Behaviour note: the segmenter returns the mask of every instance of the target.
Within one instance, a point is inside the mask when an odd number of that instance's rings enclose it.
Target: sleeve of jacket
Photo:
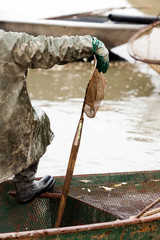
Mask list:
[[[48,37],[41,35],[37,37],[34,37],[24,33],[17,41],[14,46],[13,53],[12,51],[14,61],[18,64],[24,67],[31,68],[50,68],[56,64],[62,64],[73,61],[83,58],[87,58],[93,56],[92,43],[92,39],[90,35],[82,36],[73,36],[51,37],[53,36]]]

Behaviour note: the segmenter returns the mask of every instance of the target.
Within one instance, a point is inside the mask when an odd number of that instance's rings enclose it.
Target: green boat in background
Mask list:
[[[122,239],[159,239],[160,233],[160,215],[158,206],[160,191],[160,171],[146,171],[144,172],[117,173],[86,175],[77,175],[73,176],[69,194],[61,226],[60,228],[54,228],[59,203],[62,189],[65,177],[56,177],[56,187],[49,192],[42,194],[32,202],[25,205],[18,204],[15,198],[14,186],[11,180],[5,182],[0,185],[0,239],[82,239],[107,239],[111,240]],[[158,202],[155,206],[147,212],[140,216],[140,212],[153,202]]]

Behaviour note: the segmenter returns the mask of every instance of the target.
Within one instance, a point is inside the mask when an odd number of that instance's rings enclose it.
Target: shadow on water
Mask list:
[[[143,72],[140,64],[132,65],[126,62],[116,62],[110,64],[110,68],[105,76],[107,80],[107,90],[99,111],[94,119],[85,118],[81,144],[78,156],[74,174],[110,172],[148,170],[159,169],[160,141],[160,128],[159,124],[160,118],[160,80],[157,74],[151,74],[146,66]],[[39,176],[47,174],[60,175],[65,175],[72,142],[79,118],[86,86],[89,79],[91,68],[91,63],[85,63],[79,62],[77,63],[69,64],[62,66],[56,66],[50,70],[30,70],[28,78],[28,90],[33,103],[43,108],[50,118],[52,128],[56,136],[52,143],[41,160],[38,172]]]

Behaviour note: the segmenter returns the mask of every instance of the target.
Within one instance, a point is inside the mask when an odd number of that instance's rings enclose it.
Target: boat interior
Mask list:
[[[160,172],[156,171],[148,172],[115,173],[109,174],[78,175],[73,176],[69,194],[64,213],[61,226],[63,227],[106,222],[128,219],[136,215],[140,212],[147,206],[159,197],[160,189]],[[56,177],[56,185],[50,192],[42,194],[33,201],[27,204],[18,204],[16,198],[14,186],[11,180],[0,184],[0,204],[1,212],[0,216],[1,228],[1,233],[15,232],[54,228],[55,223],[63,185],[65,177]],[[154,207],[158,208],[158,204]]]

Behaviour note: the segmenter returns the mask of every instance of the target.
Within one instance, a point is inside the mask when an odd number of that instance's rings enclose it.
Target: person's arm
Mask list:
[[[50,68],[56,64],[62,64],[77,60],[79,59],[91,57],[93,55],[92,42],[92,38],[89,36],[74,36],[70,37],[66,36],[60,37],[50,37],[40,36],[36,37],[30,36],[24,33],[21,38],[19,38],[14,46],[13,53],[13,58],[16,63],[24,67],[35,68]]]
[[[104,44],[96,38],[92,38],[92,37],[88,35],[82,36],[73,36],[51,37],[53,36],[48,37],[41,35],[37,37],[31,36],[25,33],[21,33],[14,45],[12,52],[12,56],[15,62],[20,65],[27,68],[50,68],[56,64],[62,64],[77,60],[84,58],[89,58],[95,54],[97,58],[97,67],[99,71],[106,72],[108,68],[109,64],[108,51]]]

